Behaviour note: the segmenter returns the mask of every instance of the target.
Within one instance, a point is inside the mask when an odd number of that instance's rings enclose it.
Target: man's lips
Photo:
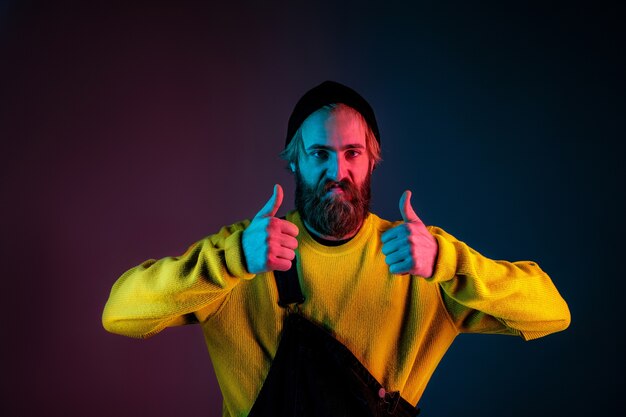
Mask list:
[[[344,196],[348,196],[351,194],[350,189],[350,184],[346,182],[336,183],[338,182],[330,182],[325,185],[324,190],[324,195],[327,196],[339,195]]]
[[[331,187],[325,194],[326,199],[327,198],[335,199],[345,199],[347,196],[347,192],[340,187]]]

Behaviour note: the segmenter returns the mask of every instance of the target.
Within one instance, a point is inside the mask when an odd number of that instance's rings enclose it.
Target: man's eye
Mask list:
[[[316,158],[321,159],[325,159],[327,156],[327,152],[323,150],[317,150],[312,152],[311,151],[311,155]]]
[[[349,150],[346,152],[346,156],[349,158],[354,158],[359,156],[360,154],[361,156],[361,152],[357,150]]]

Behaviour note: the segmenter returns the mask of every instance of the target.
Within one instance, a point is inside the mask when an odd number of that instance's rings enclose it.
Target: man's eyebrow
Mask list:
[[[334,149],[333,147],[326,145],[318,144],[314,144],[305,149],[308,150],[319,149],[333,151]],[[351,149],[365,149],[365,146],[361,144],[355,143],[357,144],[347,144],[342,147],[342,150]]]

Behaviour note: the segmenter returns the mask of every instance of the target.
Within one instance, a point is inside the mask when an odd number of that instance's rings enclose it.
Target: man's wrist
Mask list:
[[[233,233],[233,234],[226,238],[225,243],[225,256],[226,266],[230,274],[236,277],[244,279],[251,279],[256,275],[250,273],[247,268],[247,264],[242,241],[244,230],[240,230]]]

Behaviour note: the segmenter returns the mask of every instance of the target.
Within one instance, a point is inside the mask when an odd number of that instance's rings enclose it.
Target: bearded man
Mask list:
[[[425,226],[411,207],[409,190],[400,197],[401,222],[384,220],[369,211],[371,175],[380,160],[380,136],[373,109],[361,95],[343,84],[327,81],[308,91],[296,105],[289,121],[285,148],[281,154],[296,179],[296,208],[283,218],[275,217],[284,197],[281,186],[277,184],[269,201],[252,219],[235,223],[193,244],[183,256],[149,260],[123,274],[114,285],[103,315],[103,326],[110,332],[145,339],[172,325],[200,323],[224,399],[223,416],[414,416],[419,412],[418,403],[430,377],[454,338],[461,332],[510,334],[530,340],[567,328],[570,322],[569,309],[548,276],[536,263],[528,261],[508,262],[488,259],[436,226]]]

